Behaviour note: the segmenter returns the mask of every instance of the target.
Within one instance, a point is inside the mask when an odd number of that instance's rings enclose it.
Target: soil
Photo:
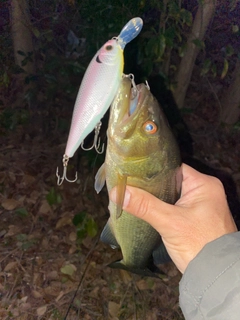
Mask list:
[[[55,173],[57,164],[61,166],[61,158],[65,143],[59,144],[64,141],[57,133],[48,138],[44,135],[35,135],[35,127],[18,126],[13,132],[5,131],[1,138],[0,171],[1,200],[0,259],[0,319],[182,319],[181,312],[178,305],[178,284],[181,276],[173,264],[166,265],[164,269],[168,275],[164,280],[140,277],[121,270],[113,270],[106,265],[120,257],[120,252],[116,252],[99,241],[99,235],[108,218],[108,196],[105,188],[98,196],[93,188],[94,178],[97,168],[89,167],[89,157],[85,157],[86,152],[81,152],[79,178],[76,183],[65,182],[58,188]],[[77,235],[78,228],[73,224],[73,217],[81,212],[85,212],[94,219],[98,227],[98,234],[94,237],[86,236],[79,239]],[[70,165],[69,175],[74,177],[74,170]]]

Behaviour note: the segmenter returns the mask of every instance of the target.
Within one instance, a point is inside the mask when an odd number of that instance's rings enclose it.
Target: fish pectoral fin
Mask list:
[[[167,262],[171,261],[171,259],[168,253],[164,244],[162,242],[153,252],[152,254],[154,263],[156,265],[163,264]]]
[[[119,248],[120,247],[110,227],[108,222],[105,226],[101,234],[100,239],[103,243],[109,244],[113,249]]]
[[[97,193],[99,193],[102,189],[104,185],[106,180],[105,167],[105,163],[103,163],[101,167],[99,169],[95,177],[95,182],[94,187]]]
[[[122,209],[125,193],[127,181],[127,175],[123,175],[119,173],[118,174],[117,180],[116,193],[116,216],[117,220],[121,215],[122,213]]]

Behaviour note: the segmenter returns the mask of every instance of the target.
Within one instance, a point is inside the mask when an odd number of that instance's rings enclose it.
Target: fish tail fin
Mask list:
[[[156,266],[151,262],[149,264],[146,268],[137,268],[133,266],[127,266],[122,259],[109,264],[108,266],[115,269],[122,269],[130,272],[136,274],[144,276],[158,278],[162,278],[160,279],[166,278],[166,274],[162,271]]]

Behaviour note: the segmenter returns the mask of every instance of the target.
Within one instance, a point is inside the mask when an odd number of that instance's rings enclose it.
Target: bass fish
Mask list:
[[[95,128],[95,134],[93,146],[100,154],[103,150],[99,152],[99,144],[98,137],[101,125],[101,120],[111,104],[117,92],[123,73],[124,62],[123,53],[126,44],[135,38],[140,32],[144,23],[141,18],[133,18],[123,28],[118,36],[106,42],[95,55],[91,61],[84,75],[76,100],[74,108],[70,130],[66,147],[63,157],[63,165],[64,169],[63,176],[60,178],[57,170],[58,185],[61,185],[64,180],[65,179],[70,182],[76,181],[77,177],[72,181],[66,178],[66,170],[69,160],[74,154],[81,144],[84,150],[83,142],[87,135]]]
[[[149,276],[155,276],[160,270],[155,266],[170,260],[164,245],[158,232],[146,222],[122,210],[122,206],[126,185],[137,187],[145,190],[167,203],[174,204],[180,197],[182,177],[180,151],[166,119],[157,101],[151,93],[147,85],[141,84],[132,87],[132,79],[124,77],[121,82],[119,89],[110,110],[109,124],[107,133],[108,139],[105,162],[99,170],[95,179],[95,188],[98,193],[106,181],[108,193],[113,187],[117,187],[117,204],[110,201],[109,205],[110,217],[101,235],[101,240],[114,248],[121,248],[122,254],[122,260],[111,263],[109,267],[124,269],[139,274]]]

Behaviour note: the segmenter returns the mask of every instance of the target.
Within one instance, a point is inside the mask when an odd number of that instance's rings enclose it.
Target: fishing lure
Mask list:
[[[77,179],[77,172],[74,180],[68,180],[66,172],[69,159],[72,157],[80,145],[84,150],[88,150],[95,148],[98,153],[102,153],[104,150],[104,144],[101,150],[99,149],[100,145],[100,139],[98,139],[101,125],[101,119],[104,115],[111,104],[116,94],[122,78],[124,64],[123,51],[127,43],[134,39],[141,31],[143,23],[142,19],[137,17],[130,20],[123,28],[118,36],[106,42],[95,55],[91,61],[84,75],[76,100],[73,113],[70,130],[66,147],[62,162],[63,162],[63,174],[61,178],[58,173],[58,167],[56,172],[57,180],[57,184],[61,185],[65,179],[69,182],[75,182]],[[95,133],[93,145],[89,149],[85,149],[83,146],[84,139],[95,127]]]

